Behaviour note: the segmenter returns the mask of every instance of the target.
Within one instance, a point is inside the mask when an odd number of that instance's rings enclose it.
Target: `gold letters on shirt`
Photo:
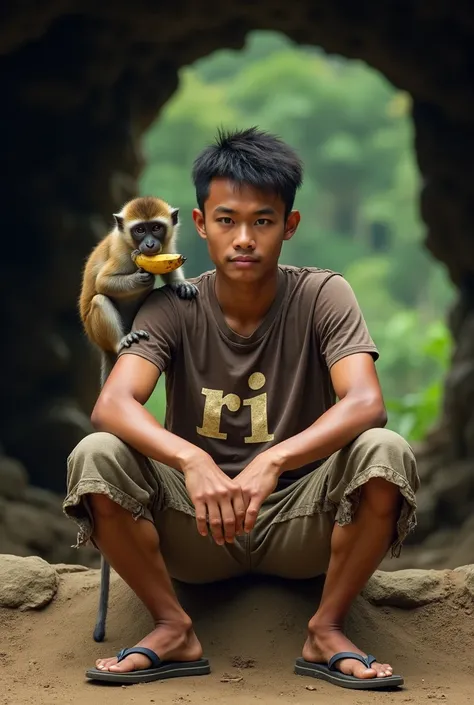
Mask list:
[[[250,406],[250,415],[251,435],[244,437],[245,443],[260,443],[274,440],[274,434],[268,433],[267,402],[267,396],[266,392],[250,398],[242,400],[236,394],[228,394],[224,396],[223,390],[218,390],[202,388],[202,394],[206,397],[204,408],[202,426],[196,428],[198,434],[210,438],[226,440],[227,434],[220,431],[222,411],[224,406],[231,412],[237,412],[242,406]],[[248,385],[251,390],[257,391],[265,385],[266,380],[264,374],[255,371],[248,379]]]

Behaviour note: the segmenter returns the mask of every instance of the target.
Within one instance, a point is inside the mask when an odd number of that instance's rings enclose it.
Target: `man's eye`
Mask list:
[[[261,225],[269,224],[272,222],[268,219],[263,218],[256,220],[256,224]]]
[[[229,217],[221,217],[223,218],[219,218],[218,221],[225,224],[230,224],[232,223],[232,219]]]

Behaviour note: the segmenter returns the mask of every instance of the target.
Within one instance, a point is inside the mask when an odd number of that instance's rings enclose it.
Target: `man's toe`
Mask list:
[[[357,677],[366,679],[370,679],[376,677],[377,677],[377,673],[375,669],[373,668],[365,668],[363,666],[359,673],[355,673],[353,674]]]
[[[107,659],[100,659],[96,660],[96,667],[101,670],[108,669],[109,666],[117,662],[117,658],[109,658]]]
[[[109,669],[115,672],[127,672],[135,670],[134,660],[130,655],[124,659],[109,666]]]
[[[150,659],[144,655],[138,654],[132,654],[127,657],[109,668],[115,672],[128,672],[150,668]]]
[[[373,664],[371,668],[368,668],[358,661],[351,659],[344,659],[340,664],[340,669],[343,673],[347,675],[351,675],[357,678],[363,679],[367,679],[376,677],[377,673]]]
[[[387,664],[382,664],[374,663],[373,665],[372,663],[372,668],[376,671],[377,675],[377,677],[387,677],[392,675],[392,667]]]
[[[393,673],[392,667],[388,664],[382,664],[374,662],[371,666],[371,670],[375,672],[376,677],[382,678],[386,677],[390,677]]]

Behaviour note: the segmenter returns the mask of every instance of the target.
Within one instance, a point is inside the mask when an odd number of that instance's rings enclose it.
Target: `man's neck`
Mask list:
[[[248,284],[232,282],[216,273],[215,286],[216,297],[227,324],[237,334],[248,337],[258,328],[274,301],[278,290],[278,270],[276,267],[274,273],[261,282]]]

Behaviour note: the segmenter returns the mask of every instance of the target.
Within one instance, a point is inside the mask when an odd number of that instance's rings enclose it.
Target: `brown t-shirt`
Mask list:
[[[119,354],[137,354],[155,364],[166,376],[167,407],[165,425],[167,429],[208,452],[220,468],[230,476],[237,474],[261,451],[306,429],[336,401],[329,373],[331,366],[346,355],[368,351],[376,360],[379,356],[351,287],[339,273],[316,268],[279,265],[277,297],[256,331],[248,337],[241,336],[228,327],[214,292],[215,271],[207,272],[192,280],[199,288],[199,296],[191,301],[182,300],[166,287],[153,291],[146,300],[136,316],[133,329],[146,329],[151,337],[134,344]],[[320,462],[283,473],[280,482],[282,486],[314,469]]]

